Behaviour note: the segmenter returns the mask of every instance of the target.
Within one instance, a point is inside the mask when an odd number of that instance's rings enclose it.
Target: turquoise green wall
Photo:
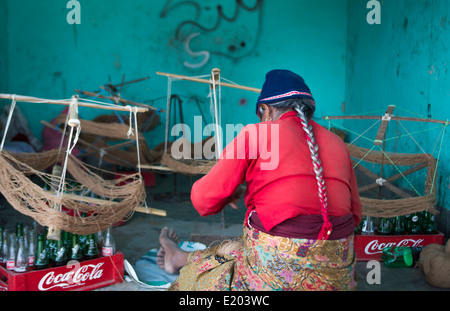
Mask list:
[[[7,65],[8,61],[7,58],[8,54],[7,49],[7,35],[8,37],[7,28],[7,20],[8,22],[7,13],[7,1],[0,1],[0,90],[6,90],[8,87],[7,83],[8,79]]]
[[[236,6],[237,1],[198,1],[143,0],[81,1],[81,24],[70,25],[66,23],[67,1],[21,1],[6,0],[9,18],[7,24],[8,83],[2,86],[1,92],[50,98],[69,98],[76,89],[95,91],[111,77],[112,83],[119,83],[124,73],[127,80],[150,76],[149,80],[126,87],[122,96],[130,100],[145,101],[164,109],[168,79],[154,74],[159,71],[193,76],[210,74],[212,68],[220,68],[223,77],[239,84],[261,88],[266,71],[276,68],[286,68],[297,72],[303,76],[312,90],[318,105],[317,117],[330,112],[338,114],[345,95],[345,66],[347,13],[347,1],[323,0],[243,1],[246,7]],[[247,91],[222,88],[222,123],[257,123],[254,104],[258,95]],[[185,99],[184,111],[186,123],[190,123],[199,112],[194,102],[188,102],[189,97],[196,96],[201,98],[203,111],[210,123],[209,103],[207,87],[188,82],[175,82],[172,91]],[[51,120],[62,108],[23,103],[19,106],[32,121],[30,126],[39,138],[42,128],[39,120]],[[148,143],[152,146],[164,140],[164,124],[147,136]],[[186,51],[185,44],[188,35],[201,33],[190,41],[190,50],[204,53],[194,58]],[[82,116],[87,119],[104,112],[80,108]],[[221,18],[219,25],[215,27],[218,17],[217,6],[221,2],[223,6],[223,15],[229,19]],[[196,68],[186,67],[185,62],[201,67]],[[207,62],[203,64],[205,53],[210,53]]]
[[[427,118],[446,120],[450,118],[450,77],[448,71],[450,40],[450,2],[439,0],[381,0],[381,25],[369,25],[366,20],[367,10],[365,1],[348,0],[348,31],[346,85],[346,114],[356,114],[374,111],[383,114],[388,105],[397,105],[394,114],[405,116],[420,116]],[[435,148],[442,126],[414,136],[417,143],[406,137],[386,143],[386,150],[413,153],[422,153],[417,144],[425,151],[438,157],[439,145]],[[450,209],[449,173],[450,169],[449,163],[450,151],[448,147],[449,134],[448,129],[440,156],[438,184],[439,206]],[[401,122],[409,132],[426,130],[437,126],[432,124]],[[391,122],[387,135],[394,136],[408,133],[399,123]],[[354,121],[347,121],[344,126],[356,128],[360,134],[374,121],[361,121],[358,127]],[[374,138],[378,125],[372,131],[364,135]]]

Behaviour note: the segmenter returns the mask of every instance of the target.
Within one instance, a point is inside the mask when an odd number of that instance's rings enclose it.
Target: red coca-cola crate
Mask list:
[[[355,235],[355,248],[356,256],[358,261],[368,261],[373,260],[382,261],[381,256],[382,252],[385,247],[404,246],[414,247],[419,246],[425,246],[431,244],[438,244],[443,245],[445,237],[442,233],[437,234],[427,235],[420,235]]]
[[[98,258],[64,266],[20,273],[7,270],[3,267],[0,267],[0,291],[86,291],[91,290],[121,282],[123,281],[124,270],[123,253],[119,252],[112,256]]]

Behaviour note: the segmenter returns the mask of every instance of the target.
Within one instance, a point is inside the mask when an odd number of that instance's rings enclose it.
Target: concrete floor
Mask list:
[[[156,187],[147,187],[147,203],[149,207],[167,210],[167,217],[145,214],[136,212],[130,220],[123,225],[113,228],[113,232],[118,250],[124,253],[124,258],[133,265],[141,257],[150,249],[159,247],[158,237],[161,229],[165,226],[175,229],[181,240],[189,240],[192,234],[235,236],[242,234],[242,223],[245,213],[243,202],[239,203],[240,209],[236,211],[226,207],[223,219],[221,214],[208,217],[200,217],[190,204],[188,191],[193,180],[189,177],[177,175],[175,188],[174,175],[162,175],[156,174]],[[358,262],[355,268],[359,279],[357,291],[450,291],[450,289],[440,289],[428,285],[422,272],[415,268],[404,268],[398,269],[386,268],[381,263],[380,284],[370,285],[366,279],[367,273],[373,269],[367,266],[367,262]],[[1,197],[0,204],[0,218],[10,230],[14,230],[16,222],[20,221],[31,226],[32,219],[17,212]],[[135,282],[124,282],[98,289],[98,291],[146,291],[150,290],[139,287]],[[158,199],[165,193],[172,193],[175,189],[179,191],[175,197],[168,196],[163,200]],[[222,225],[225,218],[225,229]]]

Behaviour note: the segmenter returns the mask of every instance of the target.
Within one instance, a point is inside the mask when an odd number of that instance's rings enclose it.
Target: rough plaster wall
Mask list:
[[[167,79],[154,74],[158,71],[194,76],[210,74],[212,68],[221,68],[222,76],[238,84],[260,88],[267,70],[286,67],[304,76],[318,102],[317,118],[329,112],[338,113],[344,98],[346,31],[346,1],[324,0],[292,0],[278,1],[252,0],[238,1],[185,1],[181,0],[123,1],[115,0],[103,2],[81,0],[81,24],[69,25],[66,21],[66,1],[51,0],[40,2],[30,0],[18,1],[8,0],[9,12],[8,30],[9,82],[6,92],[48,98],[69,98],[76,89],[94,91],[107,82],[120,83],[124,73],[127,80],[150,76],[149,80],[125,87],[122,95],[127,99],[147,102],[163,109],[166,105]],[[254,105],[258,95],[251,92],[222,88],[222,123],[245,124],[257,122]],[[199,115],[198,106],[189,98],[196,96],[207,119],[211,123],[207,88],[192,83],[178,82],[173,85],[173,93],[182,96],[185,123],[192,124],[194,115]],[[39,138],[43,127],[38,121],[52,119],[63,108],[29,104],[20,104],[26,115],[34,120],[30,125]],[[162,124],[146,138],[151,146],[164,140],[164,114]],[[80,108],[82,117],[89,119],[103,112]]]
[[[368,10],[364,1],[350,0],[348,4],[348,34],[346,84],[346,114],[356,114],[377,111],[383,114],[388,105],[397,105],[394,114],[405,116],[446,120],[450,118],[450,79],[448,71],[450,36],[450,2],[438,0],[381,0],[381,25],[369,25],[366,20]],[[402,138],[393,140],[386,144],[387,150],[398,152],[415,153],[427,152],[440,157],[438,183],[439,204],[443,209],[442,222],[448,231],[448,211],[450,203],[449,159],[450,155],[448,130],[439,156],[439,144],[435,144],[443,127],[432,124],[402,122],[406,130],[399,124],[394,122],[389,125],[387,135],[393,137],[402,134]],[[373,121],[357,124],[350,120],[346,125],[361,133],[371,125]],[[436,129],[414,135],[416,142],[404,135],[408,132],[422,131],[428,128]],[[379,126],[375,126],[372,132],[367,132],[365,136],[374,138]],[[362,139],[361,144],[372,144]]]
[[[7,1],[0,1],[0,38],[2,38],[0,45],[0,93],[8,88],[8,60],[7,45],[8,37],[7,26],[8,22],[7,7]]]

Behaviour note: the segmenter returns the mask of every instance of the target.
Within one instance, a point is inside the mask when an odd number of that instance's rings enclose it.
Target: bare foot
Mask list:
[[[178,238],[173,230],[169,230],[168,228],[164,227],[161,231],[160,238],[161,248],[157,255],[157,263],[160,268],[172,274],[179,271],[180,269],[188,263],[188,257],[189,253],[184,251],[178,247]]]

